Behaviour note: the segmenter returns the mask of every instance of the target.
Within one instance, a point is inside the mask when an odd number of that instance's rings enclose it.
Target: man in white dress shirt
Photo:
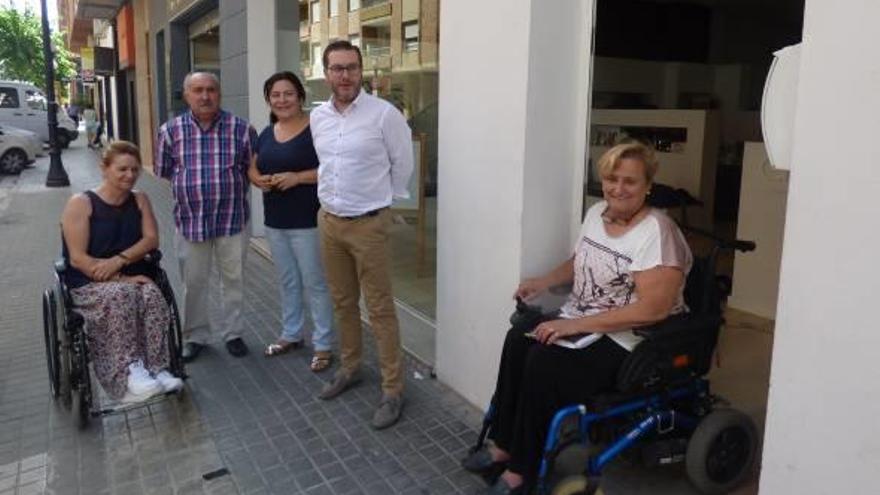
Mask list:
[[[413,169],[411,132],[403,115],[388,102],[362,91],[362,57],[359,49],[346,41],[335,41],[327,46],[323,55],[325,78],[332,92],[332,98],[311,113],[311,131],[320,163],[318,171],[318,194],[321,205],[318,221],[324,266],[340,329],[341,365],[331,382],[326,385],[318,397],[329,400],[359,382],[362,357],[362,331],[359,302],[362,291],[377,347],[382,377],[382,398],[372,420],[373,427],[380,429],[393,425],[399,418],[403,403],[404,374],[398,324],[390,281],[388,229],[391,221],[390,207],[393,198],[408,198],[407,185]]]

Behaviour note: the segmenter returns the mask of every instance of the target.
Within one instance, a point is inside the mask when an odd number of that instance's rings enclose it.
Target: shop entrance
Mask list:
[[[584,190],[584,210],[602,199],[602,188],[594,165],[609,146],[626,139],[637,139],[655,146],[661,166],[655,181],[686,190],[703,204],[689,209],[688,222],[723,236],[756,240],[756,252],[719,259],[719,269],[733,278],[733,290],[725,315],[727,323],[718,346],[723,365],[710,372],[714,389],[736,407],[750,414],[759,426],[764,426],[788,180],[787,173],[771,168],[764,148],[760,115],[764,85],[775,51],[801,41],[805,0],[596,0],[592,69],[592,94]],[[695,253],[707,247],[696,237],[689,240]],[[757,492],[756,479],[746,493]]]

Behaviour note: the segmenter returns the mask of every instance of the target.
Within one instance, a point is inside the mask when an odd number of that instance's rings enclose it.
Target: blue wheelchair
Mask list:
[[[42,303],[45,349],[51,396],[66,410],[71,411],[74,422],[81,430],[88,425],[90,418],[120,413],[156,402],[173,393],[161,394],[146,401],[132,404],[114,404],[104,408],[98,407],[89,369],[90,360],[84,318],[77,312],[65,280],[67,262],[62,258],[54,262],[54,283],[42,293]],[[161,291],[170,309],[169,338],[170,371],[176,376],[186,379],[184,365],[180,355],[182,347],[182,329],[176,299],[166,273],[160,266],[161,253],[157,250],[148,254],[144,259],[149,265],[149,276]]]
[[[737,487],[751,475],[759,442],[757,428],[749,416],[728,406],[722,398],[711,393],[709,382],[705,376],[709,372],[723,318],[723,303],[731,288],[730,278],[716,274],[717,257],[722,250],[753,251],[755,242],[737,240],[727,241],[707,232],[684,225],[683,231],[712,240],[712,247],[707,256],[696,256],[685,286],[685,300],[691,311],[635,331],[644,339],[629,355],[617,373],[615,392],[594,397],[590,403],[573,405],[559,410],[552,420],[546,440],[535,490],[541,495],[590,495],[597,492],[603,467],[626,452],[650,467],[685,462],[688,478],[699,491],[708,494],[724,494]],[[512,327],[527,332],[543,321],[556,318],[556,313],[519,301],[510,319]],[[684,191],[665,190],[663,185],[654,185],[659,197],[669,192],[667,207],[696,204]],[[483,447],[495,413],[494,397],[486,413],[473,453]],[[487,481],[491,483],[500,472],[488,473]]]

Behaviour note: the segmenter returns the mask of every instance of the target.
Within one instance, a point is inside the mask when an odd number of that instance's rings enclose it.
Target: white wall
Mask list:
[[[747,311],[771,320],[776,318],[780,260],[782,252],[789,175],[788,171],[772,169],[764,144],[760,142],[746,142],[744,146],[738,220],[736,238],[756,241],[757,246],[755,251],[747,253],[735,253],[732,294],[728,300],[728,306]]]
[[[566,257],[579,216],[588,102],[589,27],[592,17],[592,1],[544,2],[537,0],[487,0],[479,2],[441,2],[440,44],[438,178],[441,193],[438,199],[437,340],[437,369],[439,378],[476,404],[486,405],[493,389],[501,346],[513,306],[511,296],[520,278],[545,271]],[[504,12],[503,22],[490,22]]]
[[[880,327],[876,313],[880,282],[877,253],[880,242],[877,200],[880,195],[880,173],[874,151],[880,126],[880,33],[875,24],[880,15],[880,3],[873,0],[807,0],[791,175],[766,430],[761,492],[767,494],[876,493],[880,463],[880,430],[875,426],[880,413],[880,367],[877,362],[880,351]]]

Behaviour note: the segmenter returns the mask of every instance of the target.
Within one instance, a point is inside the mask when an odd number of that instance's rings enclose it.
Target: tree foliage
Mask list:
[[[22,12],[3,6],[0,10],[0,78],[24,81],[45,89],[45,78],[41,18],[30,11]],[[70,53],[65,46],[63,33],[52,31],[52,42],[55,61],[55,81],[65,81],[75,77],[75,67]]]

